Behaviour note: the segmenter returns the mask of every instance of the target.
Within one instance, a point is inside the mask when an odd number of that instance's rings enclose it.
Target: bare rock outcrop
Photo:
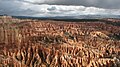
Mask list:
[[[42,20],[36,20],[26,19],[22,20],[10,17],[0,17],[0,67],[120,67],[120,41],[119,37],[120,31],[120,27],[113,24],[119,20],[115,21],[112,20],[97,21],[93,23],[89,21],[82,22],[82,21],[75,23],[77,22],[66,22],[62,21]],[[105,23],[108,21],[111,21],[112,24]]]

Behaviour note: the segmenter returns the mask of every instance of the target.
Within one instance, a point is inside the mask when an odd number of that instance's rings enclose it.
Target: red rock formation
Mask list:
[[[6,66],[13,67],[92,67],[110,67],[114,66],[115,67],[119,67],[120,65],[120,38],[119,40],[120,34],[120,27],[114,25],[114,21],[108,20],[97,21],[93,23],[89,21],[88,23],[86,20],[86,23],[80,22],[66,22],[62,21],[42,20],[33,20],[27,19],[21,20],[10,17],[0,17],[0,63],[0,67]],[[109,21],[113,22],[113,24],[109,24],[105,22]]]

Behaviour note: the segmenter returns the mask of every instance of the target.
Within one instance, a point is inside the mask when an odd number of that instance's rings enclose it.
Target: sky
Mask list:
[[[43,17],[47,17],[64,16],[71,16],[88,15],[120,15],[120,0],[0,0],[0,15],[7,14],[7,15],[22,16],[28,16]]]

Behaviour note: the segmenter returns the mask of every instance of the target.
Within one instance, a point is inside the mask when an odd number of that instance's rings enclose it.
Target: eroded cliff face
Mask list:
[[[46,21],[40,20],[32,20],[28,19],[24,20],[17,19],[10,17],[0,17],[0,67],[8,66],[9,67],[120,67],[120,41],[118,36],[120,36],[120,27],[111,24],[107,24],[107,19],[105,23],[103,22],[98,21],[94,22],[85,22],[87,23],[81,22],[70,22],[58,21],[44,20]]]

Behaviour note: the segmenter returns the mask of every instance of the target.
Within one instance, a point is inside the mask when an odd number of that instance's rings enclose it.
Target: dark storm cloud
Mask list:
[[[103,8],[112,9],[120,9],[120,0],[23,0],[25,1],[30,3],[39,4],[43,4],[56,5],[82,5],[88,7],[92,6],[95,7]],[[22,1],[22,0],[21,0],[21,1]]]
[[[0,15],[6,14],[9,15],[26,16],[37,16],[41,17],[45,16],[43,17],[58,16],[72,16],[87,15],[120,15],[120,10],[117,3],[118,2],[120,1],[116,0],[113,3],[113,0],[97,1],[99,0],[84,0],[86,1],[82,0],[0,0]],[[115,8],[119,8],[117,9],[115,9]],[[99,8],[102,7],[104,8]],[[106,1],[106,5],[105,3]],[[108,9],[110,8],[112,9]],[[112,8],[114,8],[113,10]],[[51,4],[53,5],[50,5]]]

